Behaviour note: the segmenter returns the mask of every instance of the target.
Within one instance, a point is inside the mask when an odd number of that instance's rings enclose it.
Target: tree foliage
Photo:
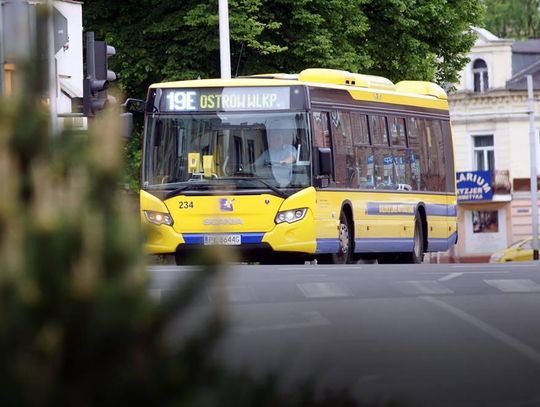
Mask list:
[[[455,81],[459,71],[466,62],[465,56],[475,40],[468,32],[469,26],[481,24],[483,9],[481,0],[280,0],[270,2],[260,0],[229,0],[232,76],[269,72],[297,72],[308,67],[326,67],[382,75],[394,80],[409,79],[435,80],[440,83]],[[96,31],[97,38],[105,38],[118,49],[111,63],[120,76],[121,83],[129,96],[144,97],[148,84],[159,81],[214,77],[219,76],[219,28],[217,0],[187,0],[180,2],[169,0],[127,0],[119,3],[102,0],[89,0],[84,3],[84,29]]]
[[[484,0],[487,9],[485,21],[486,28],[491,32],[499,37],[508,38],[508,37],[517,39],[536,38],[540,36],[540,0]]]

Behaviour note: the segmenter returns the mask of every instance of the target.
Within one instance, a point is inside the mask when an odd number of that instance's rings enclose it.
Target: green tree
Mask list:
[[[309,67],[333,68],[384,76],[395,81],[406,79],[435,81],[441,84],[457,82],[457,75],[467,61],[466,54],[474,42],[474,37],[469,31],[470,25],[480,25],[484,8],[480,0],[276,0],[271,2],[260,0],[229,0],[232,76],[272,72],[294,73]],[[111,59],[111,66],[118,73],[122,90],[131,97],[145,98],[148,86],[152,83],[161,81],[216,77],[220,76],[218,0],[185,0],[181,2],[170,0],[127,0],[115,3],[105,0],[87,0],[83,6],[84,28],[96,32],[96,38],[104,38],[116,47],[117,55]],[[137,188],[139,175],[137,164],[140,160],[140,146],[132,142],[127,151],[131,159],[130,186]]]
[[[243,75],[268,72],[297,72],[308,67],[327,67],[383,75],[393,80],[410,79],[434,80],[440,83],[454,82],[459,71],[466,62],[465,56],[475,40],[468,32],[469,26],[481,24],[483,11],[482,0],[277,0],[269,3],[259,0],[229,0],[232,74]],[[103,37],[116,46],[118,53],[111,63],[120,76],[121,85],[130,96],[144,97],[148,84],[159,81],[214,77],[219,76],[218,0],[176,2],[169,0],[128,0],[115,4],[104,0],[90,0],[84,3],[84,29],[96,31],[98,38]]]
[[[484,0],[487,11],[485,21],[485,25],[488,30],[499,37],[520,39],[533,38],[540,36],[540,0]]]

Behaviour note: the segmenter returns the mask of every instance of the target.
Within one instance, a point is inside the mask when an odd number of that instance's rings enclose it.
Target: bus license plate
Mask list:
[[[204,245],[241,245],[241,235],[205,235],[204,238]]]

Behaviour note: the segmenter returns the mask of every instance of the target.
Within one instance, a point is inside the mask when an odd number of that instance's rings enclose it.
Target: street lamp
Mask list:
[[[530,178],[532,221],[532,238],[533,260],[539,260],[538,228],[538,213],[537,176],[536,159],[537,161],[536,152],[536,134],[534,112],[533,75],[527,75],[528,103],[530,150]]]
[[[220,46],[220,56],[221,78],[225,79],[229,79],[231,76],[230,51],[229,28],[228,4],[228,0],[219,0],[219,24]]]

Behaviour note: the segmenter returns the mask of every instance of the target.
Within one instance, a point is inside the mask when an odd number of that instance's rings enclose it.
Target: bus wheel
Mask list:
[[[338,238],[339,246],[338,253],[332,255],[332,262],[335,264],[347,264],[351,262],[353,246],[353,240],[352,231],[348,217],[342,212],[340,216],[339,233]]]
[[[415,219],[415,225],[413,243],[413,248],[411,252],[406,254],[404,259],[408,263],[416,263],[414,264],[422,263],[424,255],[424,237],[421,219],[417,216]]]

